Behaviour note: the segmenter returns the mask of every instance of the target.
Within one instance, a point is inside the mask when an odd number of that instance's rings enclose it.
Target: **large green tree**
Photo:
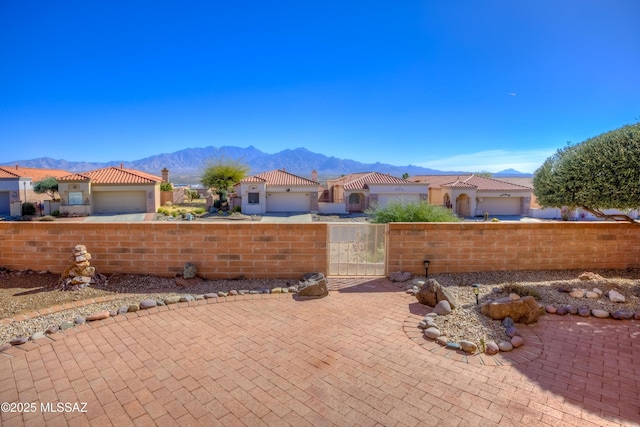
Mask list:
[[[46,194],[51,197],[52,201],[57,199],[56,195],[58,194],[58,184],[57,180],[53,177],[47,177],[39,181],[33,183],[33,191],[38,194]]]
[[[237,183],[247,175],[250,170],[248,166],[240,161],[221,156],[220,157],[209,160],[201,178],[201,183],[207,188],[215,188],[218,192],[229,191],[233,185]]]
[[[640,208],[640,123],[631,124],[586,140],[578,144],[566,146],[547,159],[534,175],[534,192],[541,206],[573,209],[579,207],[601,218],[636,222],[626,214],[605,214],[602,210],[609,209],[626,210]]]

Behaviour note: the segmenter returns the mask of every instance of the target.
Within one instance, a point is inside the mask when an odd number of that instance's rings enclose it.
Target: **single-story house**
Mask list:
[[[335,179],[327,181],[327,195],[324,202],[344,204],[346,212],[362,212],[370,207],[377,206],[382,207],[390,201],[415,202],[428,200],[429,184],[414,182],[377,172],[367,172],[365,173],[354,173]]]
[[[126,169],[121,167],[108,167],[84,173],[77,173],[64,176],[58,179],[59,191],[61,198],[60,214],[77,215],[139,213],[151,213],[156,212],[160,205],[160,184],[163,178],[132,169]]]
[[[51,199],[47,194],[38,194],[33,191],[33,184],[48,177],[53,177],[57,179],[70,173],[68,171],[51,169],[27,168],[17,165],[13,166],[0,166],[0,216],[20,216],[22,213],[22,203],[29,202],[37,204]]]
[[[522,185],[507,182],[496,179],[477,176],[472,174],[468,176],[450,175],[413,176],[407,179],[411,181],[429,183],[429,203],[444,206],[451,209],[457,214],[464,217],[475,216],[483,216],[486,212],[490,215],[528,215],[532,197],[532,188]]]
[[[241,199],[241,209],[244,214],[261,214],[275,212],[318,212],[318,193],[321,185],[314,180],[305,178],[289,173],[284,170],[274,170],[243,178],[235,187],[235,192]],[[312,178],[316,176],[312,173]]]

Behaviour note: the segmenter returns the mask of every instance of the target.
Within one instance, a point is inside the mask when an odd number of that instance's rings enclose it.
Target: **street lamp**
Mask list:
[[[473,289],[473,292],[475,296],[476,300],[476,303],[478,306],[479,302],[479,289],[480,285],[478,284],[475,284],[471,285]]]
[[[428,278],[428,273],[430,262],[429,260],[425,259],[423,260],[423,264],[425,271],[425,278]]]

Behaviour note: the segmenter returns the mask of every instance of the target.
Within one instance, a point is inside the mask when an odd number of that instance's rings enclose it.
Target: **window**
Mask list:
[[[353,193],[349,195],[349,203],[352,204],[359,204],[360,202],[360,194],[358,193]]]
[[[259,204],[259,193],[255,192],[249,192],[248,195],[248,203],[251,204]]]
[[[70,205],[82,205],[83,203],[83,196],[82,192],[69,192],[68,203]]]

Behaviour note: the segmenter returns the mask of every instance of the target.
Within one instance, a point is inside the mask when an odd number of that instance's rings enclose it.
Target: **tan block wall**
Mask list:
[[[306,272],[327,272],[327,224],[206,223],[190,222],[161,223],[76,223],[62,222],[0,222],[0,266],[12,269],[48,270],[58,274],[70,265],[71,248],[77,244],[84,244],[93,256],[91,263],[101,272],[149,274],[171,277],[188,262],[195,263],[200,274],[207,278],[231,278],[243,275],[248,278],[298,278]],[[557,223],[397,223],[388,225],[387,271],[408,271],[420,275],[424,274],[422,261],[425,257],[431,261],[430,273],[459,272],[580,269],[613,269],[640,268],[640,227],[624,223],[600,223],[559,222]]]
[[[71,250],[74,245],[84,244],[92,255],[91,264],[103,273],[121,272],[126,273],[149,274],[171,277],[177,272],[181,272],[185,263],[192,262],[197,266],[199,274],[206,278],[231,278],[242,275],[248,278],[299,278],[307,272],[326,272],[326,228],[325,224],[193,223],[117,223],[9,222],[0,224],[0,266],[16,269],[48,270],[54,273],[60,273],[70,265]]]
[[[615,269],[640,268],[640,226],[626,223],[612,223],[559,222],[555,223],[401,223],[389,224],[388,272],[401,270],[423,275],[424,269],[422,262],[425,258],[431,261],[429,273],[456,272],[582,269]]]

